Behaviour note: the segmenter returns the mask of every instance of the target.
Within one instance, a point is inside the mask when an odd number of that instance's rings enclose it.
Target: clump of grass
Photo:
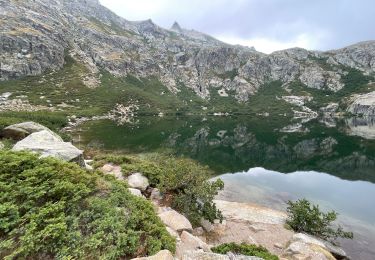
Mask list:
[[[230,243],[225,243],[212,248],[211,249],[214,253],[225,254],[231,252],[235,254],[238,254],[250,256],[254,256],[262,258],[265,260],[278,260],[279,258],[275,255],[272,254],[264,247],[251,244],[241,243],[242,244]]]

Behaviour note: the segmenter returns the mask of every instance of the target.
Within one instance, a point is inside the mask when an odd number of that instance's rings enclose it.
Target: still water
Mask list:
[[[319,205],[323,210],[334,210],[340,213],[338,221],[345,229],[353,231],[355,239],[353,241],[343,240],[338,241],[352,257],[352,259],[375,259],[375,250],[373,246],[375,243],[375,184],[364,181],[354,181],[344,180],[328,174],[314,171],[301,171],[285,174],[279,172],[267,170],[263,168],[253,168],[248,171],[221,175],[220,177],[225,183],[224,191],[220,193],[219,198],[231,201],[242,202],[249,202],[258,203],[268,207],[280,210],[285,210],[287,201],[302,198],[306,198],[314,203]]]
[[[354,259],[375,259],[375,124],[373,119],[364,118],[334,119],[322,119],[304,123],[299,132],[288,133],[284,131],[288,123],[272,118],[226,117],[139,117],[135,123],[119,126],[110,121],[92,121],[79,126],[74,133],[75,144],[83,148],[98,148],[106,150],[119,150],[131,153],[154,152],[166,152],[195,159],[214,170],[225,183],[225,190],[220,196],[228,200],[243,202],[253,202],[274,208],[284,210],[286,206],[286,201],[301,198],[307,198],[327,210],[334,210],[340,213],[339,222],[348,229],[354,231],[355,241],[341,241],[341,243]]]

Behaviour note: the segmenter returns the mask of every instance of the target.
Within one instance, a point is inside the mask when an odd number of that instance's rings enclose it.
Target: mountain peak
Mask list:
[[[175,21],[172,26],[171,29],[173,31],[178,32],[182,32],[182,28],[181,27],[178,23],[179,22]]]

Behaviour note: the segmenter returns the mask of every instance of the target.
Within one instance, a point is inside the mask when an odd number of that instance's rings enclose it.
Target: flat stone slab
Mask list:
[[[284,224],[286,220],[287,216],[284,212],[274,210],[254,204],[246,203],[231,202],[227,201],[219,200],[214,200],[215,203],[218,209],[220,209],[225,217],[228,219],[236,219],[268,224]]]

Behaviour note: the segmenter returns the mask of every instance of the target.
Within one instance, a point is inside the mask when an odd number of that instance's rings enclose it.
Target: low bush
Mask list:
[[[225,243],[212,248],[211,249],[212,251],[219,254],[225,254],[229,252],[231,252],[235,254],[238,254],[250,256],[254,256],[262,258],[265,260],[278,260],[279,258],[275,255],[272,254],[265,248],[264,247],[251,244],[241,243],[242,244],[230,243]]]
[[[52,158],[38,159],[38,155],[22,152],[0,151],[0,259],[12,259],[16,258],[25,259],[116,259],[156,253],[162,249],[175,250],[175,240],[169,234],[155,213],[151,203],[143,199],[130,194],[125,183],[118,181],[112,176],[102,174],[98,172],[89,172],[72,163],[62,162]]]
[[[288,201],[287,214],[288,212],[288,218],[286,222],[294,231],[299,232],[303,232],[319,237],[323,239],[332,241],[339,237],[350,239],[354,238],[353,237],[353,233],[344,231],[341,226],[337,226],[339,227],[335,229],[332,223],[337,219],[338,213],[332,211],[325,213],[320,210],[318,205],[312,205],[307,199],[301,199],[295,202]]]
[[[171,206],[178,211],[182,213],[191,221],[193,225],[199,225],[201,218],[208,219],[211,223],[216,219],[222,220],[222,215],[213,201],[219,190],[223,189],[224,184],[220,179],[211,182],[207,180],[212,176],[212,172],[207,167],[203,167],[193,160],[152,154],[153,155],[133,156],[111,155],[97,156],[95,159],[97,167],[107,162],[121,164],[124,174],[130,174],[136,172],[142,172],[149,180],[151,186],[159,188],[161,192],[171,196]]]

